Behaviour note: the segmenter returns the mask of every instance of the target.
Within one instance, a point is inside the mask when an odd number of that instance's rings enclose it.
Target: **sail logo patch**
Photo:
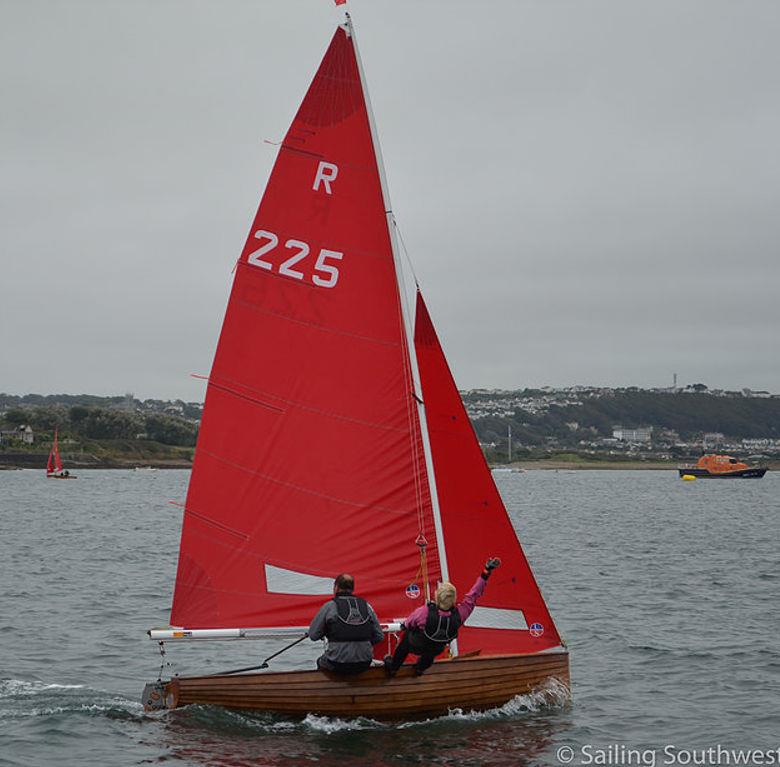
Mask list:
[[[406,596],[411,599],[417,599],[420,595],[420,587],[416,584],[410,584],[405,591]]]
[[[529,629],[530,635],[534,637],[538,637],[542,636],[544,632],[544,628],[542,624],[535,622],[530,625]]]

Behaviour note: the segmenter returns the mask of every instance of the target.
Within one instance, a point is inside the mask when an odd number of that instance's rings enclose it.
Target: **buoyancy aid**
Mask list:
[[[442,613],[434,602],[428,602],[428,614],[424,629],[413,629],[409,631],[409,639],[411,647],[414,652],[439,654],[455,638],[462,623],[459,612],[455,606],[448,614]]]
[[[355,596],[350,593],[337,593],[333,599],[337,612],[337,619],[329,622],[327,628],[327,636],[330,641],[347,642],[370,641],[373,635],[373,631],[368,604],[363,598]]]

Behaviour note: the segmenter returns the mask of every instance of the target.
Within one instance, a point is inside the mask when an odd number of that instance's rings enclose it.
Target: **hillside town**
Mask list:
[[[590,459],[672,461],[692,458],[705,452],[727,452],[753,460],[780,459],[780,426],[775,419],[780,413],[780,395],[745,388],[739,391],[710,389],[702,383],[689,386],[647,389],[580,386],[516,390],[476,389],[461,392],[464,403],[486,454],[496,462],[517,458],[542,458],[566,451]],[[723,415],[740,411],[740,418],[730,420]],[[741,416],[746,407],[751,413],[750,418]]]
[[[780,395],[748,389],[725,391],[697,384],[682,387],[647,389],[580,386],[516,390],[476,389],[460,392],[484,452],[491,463],[550,459],[619,462],[687,462],[706,452],[726,452],[753,461],[780,461]],[[82,459],[115,462],[129,456],[189,463],[203,409],[202,403],[178,400],[140,399],[130,393],[111,397],[88,395],[0,395],[0,455],[26,466],[51,441],[55,427],[59,428],[63,448]]]

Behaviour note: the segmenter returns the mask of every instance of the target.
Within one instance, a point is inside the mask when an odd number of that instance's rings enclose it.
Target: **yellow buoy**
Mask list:
[[[683,475],[682,476],[682,480],[687,481],[692,481],[696,480],[696,476],[694,475],[689,474],[685,474]]]

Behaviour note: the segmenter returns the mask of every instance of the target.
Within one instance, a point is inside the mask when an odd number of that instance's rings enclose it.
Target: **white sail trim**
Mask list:
[[[526,619],[522,610],[486,607],[476,606],[464,625],[468,628],[482,628],[497,629],[520,630],[528,630],[528,625]]]
[[[333,594],[333,579],[309,574],[278,567],[265,563],[264,567],[267,593],[318,596],[328,596]]]
[[[346,25],[349,35],[352,39],[366,107],[371,135],[378,169],[385,208],[399,294],[407,341],[407,347],[415,392],[419,398],[417,404],[429,489],[431,500],[437,546],[443,580],[448,581],[449,577],[446,551],[433,462],[425,409],[422,403],[423,397],[414,342],[414,316],[416,309],[416,302],[410,308],[403,275],[403,266],[398,247],[397,234],[391,205],[383,160],[369,95],[353,25],[350,16],[346,14]],[[455,640],[450,647],[453,654],[457,654],[457,644]]]

